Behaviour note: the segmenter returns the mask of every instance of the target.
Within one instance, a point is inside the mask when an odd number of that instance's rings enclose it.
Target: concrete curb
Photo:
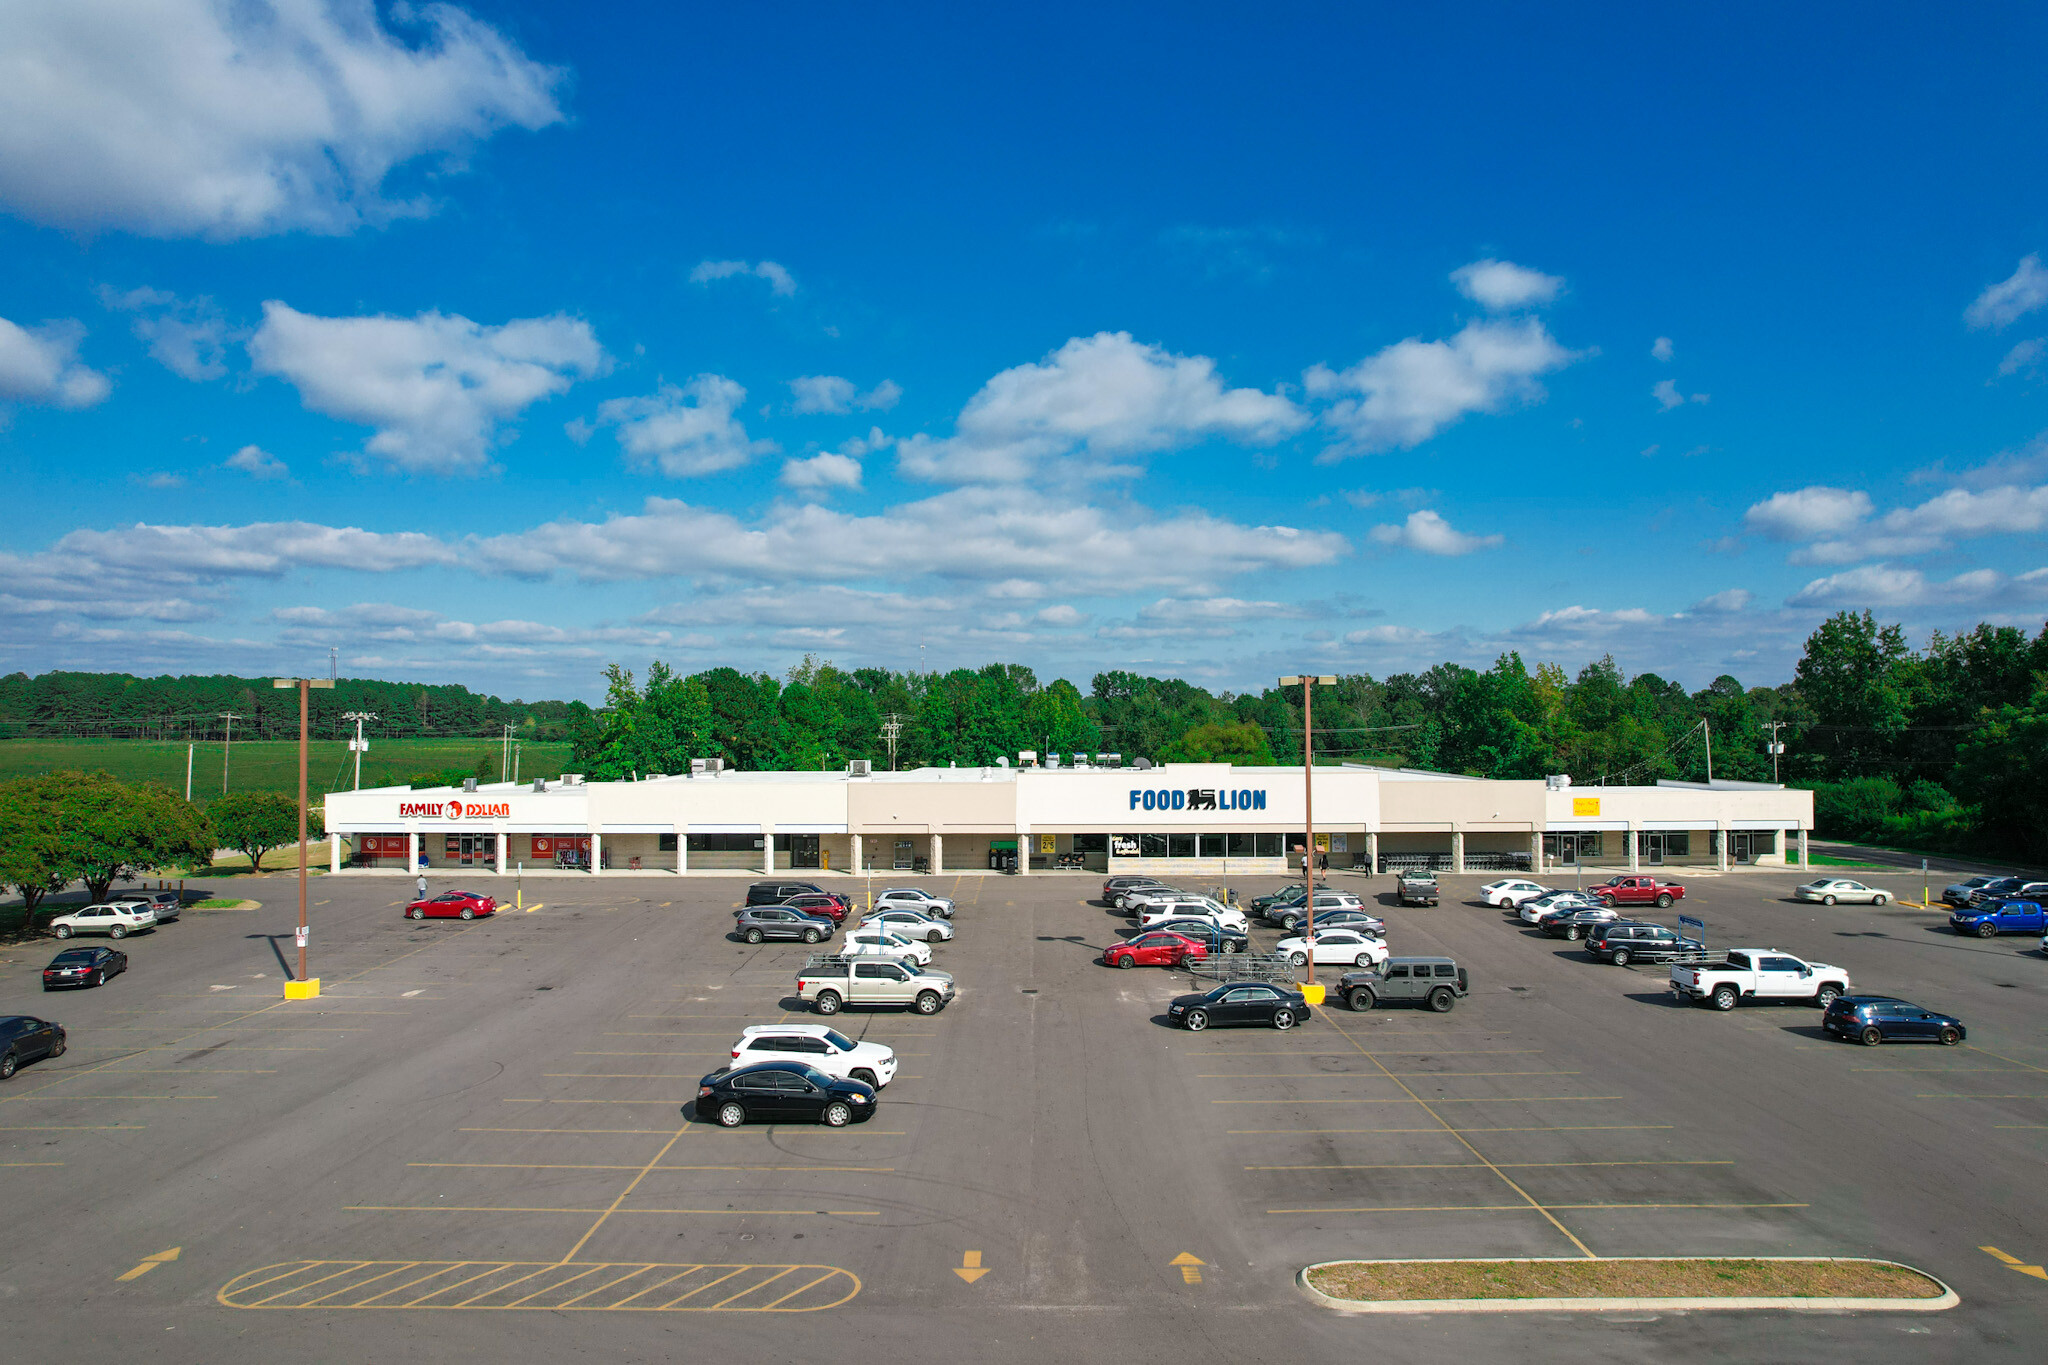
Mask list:
[[[1309,1273],[1327,1266],[1353,1264],[1469,1264],[1481,1262],[1574,1262],[1584,1258],[1423,1258],[1404,1260],[1347,1259],[1313,1264],[1296,1273],[1296,1286],[1314,1302],[1343,1314],[1371,1314],[1745,1310],[1904,1312],[1935,1312],[1957,1307],[1961,1299],[1949,1285],[1921,1269],[1888,1260],[1854,1257],[1616,1257],[1603,1260],[1632,1261],[1674,1260],[1831,1261],[1893,1266],[1924,1276],[1942,1288],[1942,1295],[1931,1298],[1761,1297],[1631,1297],[1362,1301],[1337,1298],[1311,1286]]]

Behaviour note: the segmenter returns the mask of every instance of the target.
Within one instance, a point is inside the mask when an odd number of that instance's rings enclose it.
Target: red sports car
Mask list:
[[[446,892],[431,898],[412,902],[405,909],[406,916],[416,920],[428,917],[455,917],[464,920],[493,915],[498,904],[493,897],[479,893],[458,890]]]
[[[1151,931],[1113,945],[1104,952],[1103,961],[1105,965],[1128,969],[1137,965],[1158,966],[1176,966],[1188,959],[1206,957],[1208,948],[1200,942],[1169,931]]]

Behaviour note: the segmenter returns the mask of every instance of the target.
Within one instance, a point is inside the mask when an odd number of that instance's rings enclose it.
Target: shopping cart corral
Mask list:
[[[1213,955],[1184,961],[1180,967],[1197,979],[1215,982],[1252,981],[1290,985],[1295,984],[1297,969],[1283,954],[1264,954],[1238,953]]]

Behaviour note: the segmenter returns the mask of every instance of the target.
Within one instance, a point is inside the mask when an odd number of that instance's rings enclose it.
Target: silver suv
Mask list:
[[[933,895],[919,888],[889,888],[877,894],[870,913],[891,909],[906,909],[918,911],[928,915],[948,919],[952,918],[956,904],[949,898]]]
[[[747,942],[757,944],[768,938],[791,939],[814,944],[831,937],[835,927],[829,919],[812,916],[786,906],[750,906],[734,912],[736,933]]]

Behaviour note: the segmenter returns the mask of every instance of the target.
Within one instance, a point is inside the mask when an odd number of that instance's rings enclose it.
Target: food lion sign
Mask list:
[[[1263,789],[1219,789],[1198,788],[1181,790],[1129,789],[1129,809],[1153,811],[1264,811],[1267,804],[1267,792]]]
[[[510,819],[511,809],[510,802],[464,802],[459,800],[444,802],[401,802],[397,810],[401,820],[419,819],[439,820],[476,819]]]

